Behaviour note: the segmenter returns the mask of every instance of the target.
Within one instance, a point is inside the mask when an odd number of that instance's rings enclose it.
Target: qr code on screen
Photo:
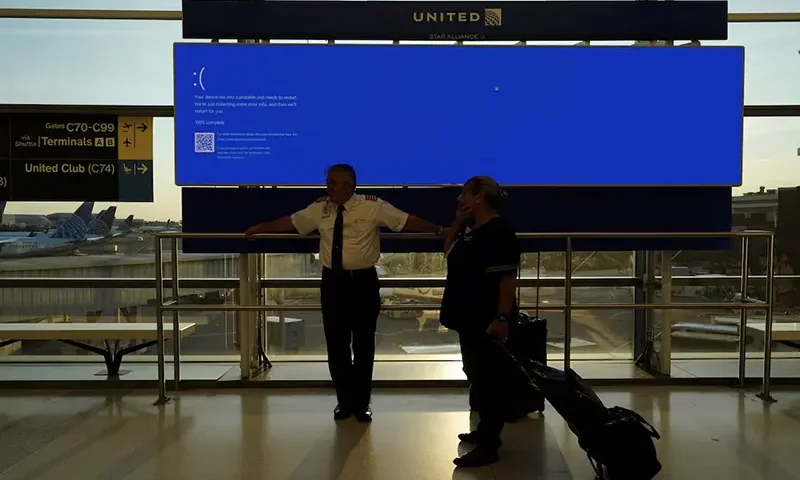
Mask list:
[[[194,135],[194,149],[195,153],[215,153],[215,133],[200,133],[196,132]]]

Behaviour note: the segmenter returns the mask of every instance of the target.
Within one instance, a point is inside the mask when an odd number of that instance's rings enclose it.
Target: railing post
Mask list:
[[[268,353],[268,335],[267,310],[261,310],[257,312],[258,326],[257,364],[261,372],[270,365],[267,355]],[[267,262],[266,255],[262,253],[258,255],[258,262],[256,274],[254,280],[256,296],[258,305],[263,306],[267,305],[267,292],[265,288],[262,288],[262,279],[266,277],[267,267]],[[283,312],[279,313],[283,320]]]
[[[660,365],[659,366],[660,374],[668,376],[671,374],[671,357],[672,313],[671,309],[663,309],[659,312],[661,319],[661,324],[659,358]],[[661,250],[661,303],[666,304],[672,303],[672,257],[670,252]]]
[[[565,302],[564,315],[565,319],[564,332],[564,372],[570,369],[571,360],[572,320],[571,320],[572,306],[572,237],[566,236],[565,261],[565,280],[564,284],[565,292]]]
[[[156,285],[156,313],[157,335],[157,359],[158,385],[159,395],[155,405],[163,405],[169,402],[169,398],[166,395],[164,336],[164,327],[163,312],[162,308],[164,304],[163,294],[164,282],[163,275],[162,242],[162,238],[156,233],[154,240],[155,269]]]
[[[259,365],[259,345],[258,347],[259,336],[258,331],[260,318],[263,311],[252,311],[248,313],[248,327],[250,330],[250,376],[257,372]],[[258,256],[264,254],[248,254],[248,260],[249,266],[248,273],[250,292],[251,305],[261,305],[261,297],[259,290],[260,285],[258,280],[259,262]]]
[[[173,347],[174,379],[174,390],[178,392],[181,377],[180,368],[180,348],[181,344],[180,323],[179,311],[175,310],[173,313],[173,336],[172,343]],[[170,243],[172,252],[171,257],[172,296],[172,300],[176,305],[179,304],[179,263],[178,242],[178,238],[172,238]]]
[[[768,256],[766,294],[766,309],[765,322],[764,345],[764,359],[762,385],[762,391],[758,396],[763,400],[767,402],[775,402],[770,393],[771,387],[771,371],[772,349],[773,315],[774,300],[773,297],[774,275],[774,234],[768,238]]]
[[[249,378],[251,367],[251,356],[252,346],[251,331],[252,323],[250,322],[251,312],[247,311],[239,311],[237,314],[237,328],[239,335],[240,349],[240,374],[242,378]],[[239,258],[239,297],[240,305],[252,305],[252,290],[250,282],[250,269],[249,254],[245,253],[240,253]]]
[[[653,372],[652,360],[655,337],[653,329],[653,312],[649,309],[638,308],[633,310],[634,326],[634,339],[633,352],[636,366],[649,373]],[[635,275],[641,283],[634,287],[634,304],[648,304],[652,302],[652,285],[654,281],[654,273],[652,268],[651,252],[639,250],[635,252]]]
[[[740,309],[740,317],[738,351],[738,386],[744,389],[746,380],[746,356],[747,334],[747,324],[748,310],[744,308]],[[749,281],[749,237],[743,236],[741,244],[741,268],[740,279],[741,303],[745,303],[748,297]]]

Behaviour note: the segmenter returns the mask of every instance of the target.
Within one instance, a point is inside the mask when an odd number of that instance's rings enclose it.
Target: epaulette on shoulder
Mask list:
[[[328,196],[321,196],[323,197],[319,197],[314,203],[322,203],[326,201],[327,201]]]
[[[375,195],[365,195],[364,198],[365,200],[372,201],[378,201],[378,197]]]

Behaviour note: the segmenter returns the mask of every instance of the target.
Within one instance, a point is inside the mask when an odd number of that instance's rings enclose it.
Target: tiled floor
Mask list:
[[[586,480],[593,478],[589,464],[563,420],[552,410],[506,427],[501,461],[494,466],[474,471],[455,471],[451,461],[459,449],[455,435],[469,427],[470,415],[466,410],[466,397],[460,390],[377,391],[373,403],[376,419],[368,427],[350,420],[336,424],[330,416],[334,400],[329,391],[271,390],[220,390],[183,393],[167,406],[153,407],[151,396],[137,393],[57,393],[3,392],[0,397],[0,480],[112,479],[117,480],[172,479],[367,480],[517,479]],[[800,391],[777,391],[777,404],[766,405],[752,395],[721,388],[634,387],[625,389],[597,389],[606,404],[627,406],[642,413],[663,435],[657,446],[664,469],[657,479],[699,479],[784,480],[800,478],[800,457],[796,449],[800,428]]]

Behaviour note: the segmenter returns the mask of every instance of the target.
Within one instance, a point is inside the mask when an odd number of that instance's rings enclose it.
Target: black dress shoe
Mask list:
[[[367,423],[372,421],[372,413],[371,409],[368,405],[367,407],[360,409],[355,410],[355,418],[360,422]]]
[[[476,468],[486,466],[497,462],[499,458],[498,452],[496,449],[477,446],[477,447],[465,454],[453,460],[453,462],[457,467],[470,468]]]
[[[334,411],[334,420],[345,420],[353,415],[353,411],[349,407],[339,404]]]

